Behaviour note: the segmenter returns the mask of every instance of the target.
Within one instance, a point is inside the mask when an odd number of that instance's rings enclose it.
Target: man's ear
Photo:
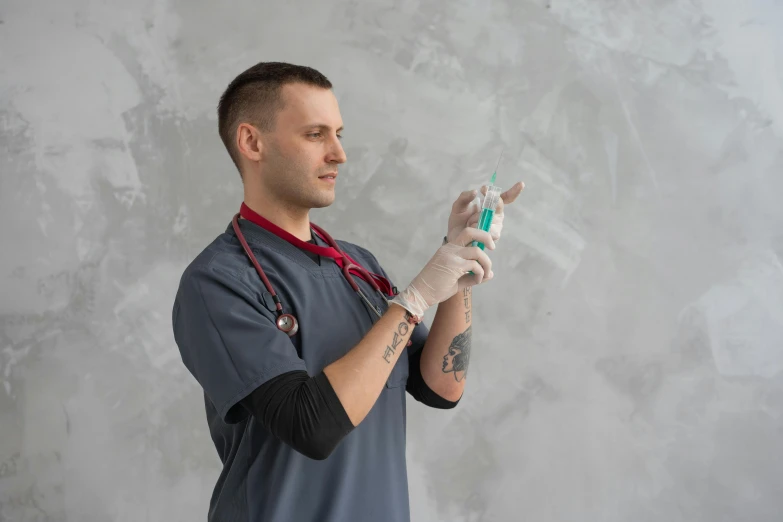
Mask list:
[[[258,162],[262,159],[263,153],[263,146],[260,133],[258,129],[249,123],[240,123],[237,128],[236,135],[236,145],[240,155],[253,162]]]

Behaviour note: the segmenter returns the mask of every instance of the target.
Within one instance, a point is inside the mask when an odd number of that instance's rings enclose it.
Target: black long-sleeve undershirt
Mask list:
[[[316,460],[326,459],[343,439],[354,427],[326,375],[322,372],[311,378],[306,371],[293,371],[284,373],[271,379],[253,391],[241,404],[258,419],[274,436],[304,455]],[[421,350],[409,355],[409,374],[406,389],[417,401],[437,409],[449,409],[455,407],[459,401],[448,401],[430,389],[423,379],[420,369]]]
[[[242,403],[274,436],[306,456],[316,460],[322,460],[328,457],[337,445],[354,427],[324,372],[312,377],[302,370],[284,373],[271,379],[253,391]]]

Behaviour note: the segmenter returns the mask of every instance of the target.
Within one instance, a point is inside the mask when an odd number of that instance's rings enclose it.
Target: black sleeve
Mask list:
[[[421,373],[420,363],[422,351],[421,349],[413,353],[409,353],[409,374],[406,386],[407,392],[418,401],[428,406],[439,409],[453,409],[459,402],[460,398],[455,402],[449,401],[439,395],[430,388],[425,382]]]
[[[306,371],[298,370],[284,373],[268,381],[256,389],[242,401],[242,405],[247,409],[276,437],[307,457],[317,460],[326,459],[340,442],[354,427],[338,398],[326,375],[322,372],[311,378]]]

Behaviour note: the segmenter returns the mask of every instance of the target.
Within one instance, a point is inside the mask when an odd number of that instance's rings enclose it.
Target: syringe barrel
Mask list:
[[[489,185],[482,204],[482,209],[477,227],[481,230],[486,231],[490,230],[496,208],[500,200],[501,188],[493,185]],[[472,246],[477,246],[482,250],[486,249],[484,243],[477,241],[473,241]]]
[[[486,193],[483,200],[482,209],[486,209],[495,210],[498,204],[500,197],[501,192],[501,188],[493,185],[489,185]]]

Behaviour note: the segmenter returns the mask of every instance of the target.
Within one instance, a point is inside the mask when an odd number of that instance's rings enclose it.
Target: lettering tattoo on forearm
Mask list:
[[[467,287],[463,289],[463,300],[466,311],[465,312],[466,323],[470,323],[471,305],[471,287]]]
[[[409,327],[407,321],[401,321],[397,327],[397,331],[392,335],[394,336],[391,344],[386,347],[383,357],[387,363],[391,363],[390,356],[396,353],[396,349],[401,343],[403,338],[408,332]]]
[[[470,357],[472,338],[471,326],[465,331],[454,338],[446,354],[443,359],[443,365],[442,369],[443,373],[453,373],[456,381],[460,383],[467,375],[468,366]]]

